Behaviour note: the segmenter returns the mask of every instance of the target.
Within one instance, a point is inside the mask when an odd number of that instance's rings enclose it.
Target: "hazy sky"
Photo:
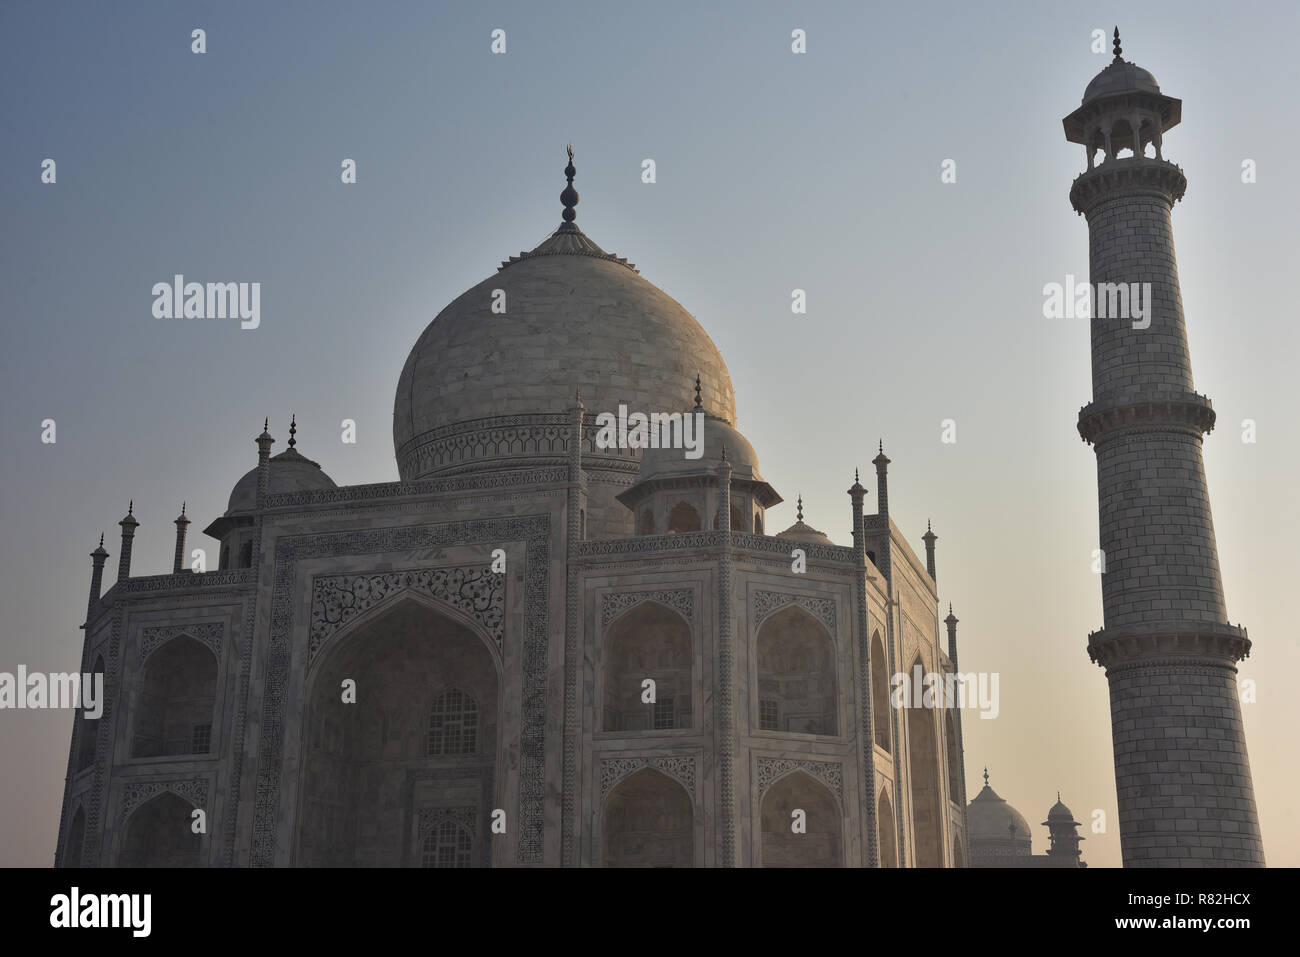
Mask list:
[[[697,315],[729,362],[742,430],[760,454],[763,474],[786,498],[767,526],[785,528],[802,491],[807,521],[847,545],[853,467],[868,473],[878,437],[891,457],[891,514],[919,551],[927,517],[938,535],[939,592],[958,614],[962,669],[1001,673],[1001,716],[965,719],[967,790],[974,796],[987,763],[994,787],[1034,825],[1034,852],[1045,850],[1044,818],[1058,791],[1080,821],[1104,809],[1108,833],[1085,832],[1084,858],[1095,867],[1120,863],[1106,678],[1086,655],[1087,634],[1101,625],[1094,454],[1074,429],[1078,409],[1091,399],[1088,321],[1043,319],[1043,284],[1088,276],[1087,229],[1067,200],[1084,152],[1064,139],[1061,121],[1111,54],[1091,52],[1091,31],[1120,25],[1125,53],[1183,102],[1183,124],[1165,136],[1164,151],[1189,177],[1173,221],[1196,383],[1219,413],[1204,450],[1229,613],[1256,643],[1241,673],[1258,681],[1258,702],[1243,709],[1268,864],[1300,866],[1293,674],[1300,668],[1293,609],[1297,504],[1294,277],[1297,267],[1296,5],[1157,4],[714,4],[6,3],[0,6],[0,439],[0,608],[0,670],[71,670],[79,663],[91,550],[105,531],[111,585],[128,498],[137,504],[136,575],[170,571],[175,517],[187,499],[194,545],[257,455],[253,440],[268,414],[281,450],[295,411],[300,449],[342,484],[396,480],[390,425],[398,372],[420,332],[445,304],[558,225],[566,142],[577,149],[578,225]],[[0,711],[0,865],[52,863],[72,713]],[[150,288],[173,277],[262,282],[261,327],[154,319]],[[792,289],[807,290],[808,315],[791,314]],[[343,158],[357,161],[358,184],[339,183]],[[339,441],[342,418],[359,423],[355,446]],[[207,54],[189,52],[194,27],[207,30]],[[507,54],[490,54],[492,29],[506,30]],[[792,29],[807,30],[807,54],[791,54]],[[44,418],[57,420],[57,444],[40,443]],[[43,159],[56,159],[57,184],[40,183]],[[957,443],[939,441],[944,418],[957,420]],[[956,160],[957,183],[940,183],[943,160]],[[641,183],[643,159],[656,160],[657,183]],[[1257,161],[1258,183],[1240,182],[1246,158]],[[1258,442],[1240,441],[1245,418],[1257,421]]]

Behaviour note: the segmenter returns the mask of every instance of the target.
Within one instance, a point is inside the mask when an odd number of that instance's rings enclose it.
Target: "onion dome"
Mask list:
[[[970,844],[1001,845],[1000,851],[1004,854],[1029,856],[1031,852],[1031,832],[1024,816],[997,794],[988,784],[988,773],[986,767],[984,774],[985,785],[967,807],[967,820]]]
[[[721,420],[737,421],[732,383],[721,354],[703,328],[683,306],[645,279],[625,259],[606,252],[576,226],[573,162],[570,153],[562,224],[536,248],[506,260],[494,274],[448,304],[420,334],[402,370],[395,396],[393,434],[400,475],[405,482],[447,473],[562,465],[567,461],[564,447],[575,384],[580,386],[590,415],[620,408],[644,413],[691,408],[690,377],[699,371],[705,376],[704,400]],[[583,468],[635,471],[635,451],[586,448]],[[738,461],[743,447],[727,439],[728,450]]]

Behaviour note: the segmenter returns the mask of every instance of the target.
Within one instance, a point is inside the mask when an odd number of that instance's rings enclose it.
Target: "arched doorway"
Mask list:
[[[131,814],[126,823],[118,865],[125,868],[136,867],[187,868],[200,866],[201,836],[193,832],[192,805],[171,791],[164,791],[144,803]]]
[[[495,657],[482,637],[457,617],[408,597],[357,624],[326,650],[309,678],[304,714],[298,826],[294,863],[305,866],[487,866],[500,722],[499,675]],[[344,688],[354,688],[355,703],[344,702]]]
[[[94,761],[99,725],[99,719],[89,719],[83,709],[81,717],[80,739],[78,746],[77,771],[83,771],[90,767]],[[102,656],[97,656],[91,675],[104,673],[104,664]]]
[[[915,867],[942,867],[942,821],[940,780],[937,745],[937,728],[934,718],[934,708],[924,708],[921,701],[912,701],[907,709],[909,771],[911,784],[915,857]],[[908,674],[914,673],[916,668],[924,668],[918,656]]]
[[[680,783],[659,771],[645,767],[617,782],[605,801],[601,828],[602,864],[606,867],[690,867],[694,865],[694,825],[691,799]]]
[[[961,763],[955,722],[951,710],[945,710],[945,719],[946,745],[948,768],[949,794],[950,801],[961,806],[961,783],[960,779]]]
[[[837,734],[837,706],[835,657],[830,635],[821,622],[798,605],[791,605],[769,616],[760,626],[757,637],[758,703],[759,729],[764,730],[830,735]]]
[[[761,862],[763,867],[842,867],[843,863],[841,812],[833,795],[827,787],[803,771],[795,771],[776,781],[761,799]],[[802,826],[802,832],[796,830],[796,822]],[[796,811],[803,813],[796,819]]]
[[[897,847],[897,834],[894,816],[891,802],[887,792],[882,789],[879,797],[877,818],[878,840],[878,855],[880,867],[889,868],[897,868],[898,864]]]
[[[890,753],[891,727],[889,700],[889,689],[890,677],[880,633],[877,629],[873,635],[870,654],[871,680],[871,699],[874,743]]]
[[[146,757],[208,753],[211,746],[213,713],[217,678],[217,662],[212,650],[187,635],[181,635],[169,640],[147,658],[138,695],[133,728],[132,757]]]
[[[603,731],[657,731],[692,727],[692,647],[690,627],[680,614],[653,600],[646,600],[636,605],[615,621],[608,632],[603,657]],[[647,690],[642,683],[648,679],[654,681],[654,702],[642,700]]]

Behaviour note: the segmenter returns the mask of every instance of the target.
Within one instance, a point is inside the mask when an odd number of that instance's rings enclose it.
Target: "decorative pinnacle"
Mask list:
[[[928,532],[932,531],[930,519],[927,519],[927,532]]]
[[[1121,62],[1122,49],[1117,24],[1114,29],[1114,38],[1113,42],[1114,52],[1114,62]]]
[[[104,538],[104,533],[101,532],[101,537],[99,543],[99,547],[103,548]]]
[[[289,448],[293,448],[296,444],[296,415],[291,414],[291,423],[289,431],[290,435],[288,442]]]
[[[985,786],[988,786],[989,776],[987,766],[985,766],[984,770],[983,775]]]
[[[949,604],[949,614],[951,615],[953,614],[953,610],[951,602]]]
[[[576,173],[576,169],[573,164],[574,151],[571,143],[566,147],[569,161],[564,171],[567,179],[567,186],[562,192],[560,197],[564,208],[562,216],[565,223],[572,224],[576,218],[575,208],[579,201],[579,195],[572,184]]]
[[[725,444],[721,445],[721,461],[724,463],[728,461],[726,449]]]
[[[182,510],[182,515],[186,515],[186,503],[187,502],[183,501]]]
[[[133,498],[129,502],[128,515],[133,515]]]
[[[797,500],[797,521],[802,523],[803,519],[802,504],[802,498],[800,493]]]
[[[1059,788],[1057,792],[1058,803],[1061,801],[1060,794]]]
[[[855,467],[855,483],[861,482],[860,481],[859,469]]]
[[[269,429],[269,417],[264,419],[264,432],[267,432]]]
[[[701,390],[702,392],[701,379],[698,371],[695,382],[695,410],[703,410]]]

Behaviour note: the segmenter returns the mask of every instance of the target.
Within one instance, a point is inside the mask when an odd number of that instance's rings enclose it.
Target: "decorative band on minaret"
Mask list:
[[[1245,630],[1228,623],[1202,456],[1202,439],[1216,422],[1210,400],[1194,391],[1172,232],[1171,210],[1187,189],[1183,171],[1162,157],[1162,135],[1181,120],[1181,101],[1162,94],[1152,74],[1121,58],[1117,30],[1115,60],[1088,84],[1081,106],[1063,120],[1067,140],[1085,146],[1088,166],[1069,191],[1073,208],[1087,218],[1090,244],[1092,400],[1079,414],[1078,431],[1096,453],[1104,627],[1089,637],[1089,657],[1105,669],[1109,684],[1122,855],[1124,866],[1263,866],[1264,860],[1236,683],[1236,665],[1251,649]]]

